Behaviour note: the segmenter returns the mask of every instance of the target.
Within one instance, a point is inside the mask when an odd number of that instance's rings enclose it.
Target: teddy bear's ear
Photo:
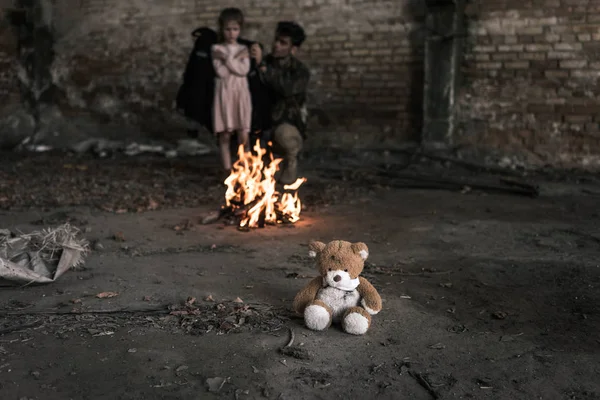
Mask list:
[[[315,258],[319,252],[321,252],[326,246],[325,244],[319,241],[313,241],[309,243],[309,255],[311,258]]]
[[[354,243],[350,246],[355,254],[359,254],[364,261],[368,258],[369,254],[368,248],[366,244],[361,242],[356,242],[358,243]]]

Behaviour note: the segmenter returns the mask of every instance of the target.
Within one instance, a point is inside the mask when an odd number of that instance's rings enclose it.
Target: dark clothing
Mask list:
[[[250,58],[250,71],[248,75],[248,80],[249,88],[252,100],[252,120],[251,127],[252,133],[255,133],[271,129],[272,125],[271,116],[271,101],[270,94],[260,77],[255,58]],[[250,51],[250,49],[254,42],[244,39],[238,39],[238,43],[246,45]],[[253,145],[255,141],[250,144]]]
[[[208,130],[212,132],[212,109],[214,89],[215,74],[212,62],[211,51],[211,47],[217,40],[217,35],[215,31],[209,28],[198,28],[192,34],[196,39],[193,49],[189,57],[183,77],[183,83],[179,89],[176,100],[176,106],[179,111],[187,117],[197,122]]]
[[[211,46],[217,43],[217,35],[215,31],[206,27],[195,29],[192,35],[197,38],[192,52],[189,57],[183,79],[183,83],[178,92],[176,102],[177,109],[187,117],[197,122],[211,132],[213,132],[212,110],[213,106],[216,74],[212,63]],[[269,94],[258,74],[255,61],[251,58],[251,67],[248,76],[248,83],[252,101],[252,117],[251,128],[253,132],[271,129],[271,101]],[[239,38],[238,42],[249,47],[255,42]]]
[[[268,90],[272,103],[271,119],[273,128],[283,123],[289,123],[297,128],[304,139],[305,139],[307,115],[306,105],[307,95],[307,90],[310,77],[310,72],[306,66],[299,60],[292,56],[287,57],[283,59],[277,59],[268,54],[263,60],[267,70],[258,72],[262,81]]]

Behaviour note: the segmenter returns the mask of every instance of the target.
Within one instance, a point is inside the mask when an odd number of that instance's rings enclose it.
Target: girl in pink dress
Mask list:
[[[246,151],[249,151],[249,134],[251,125],[252,103],[247,78],[250,68],[249,52],[246,46],[239,44],[237,40],[243,25],[243,14],[238,8],[227,8],[222,11],[219,18],[220,43],[213,46],[212,50],[213,64],[217,76],[215,84],[214,105],[213,113],[215,134],[219,135],[219,145],[223,166],[228,173],[232,167],[230,142],[233,132],[237,133],[238,143],[244,145]]]

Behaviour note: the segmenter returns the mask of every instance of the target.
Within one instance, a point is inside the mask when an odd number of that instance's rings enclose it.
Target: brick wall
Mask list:
[[[422,6],[410,0],[301,0],[297,1],[265,0],[241,0],[237,2],[224,2],[211,0],[141,1],[99,0],[63,0],[53,3],[52,17],[56,35],[56,58],[52,66],[54,79],[62,94],[59,98],[63,112],[71,116],[92,112],[101,121],[124,121],[156,136],[174,136],[171,110],[185,64],[192,45],[191,30],[202,25],[215,26],[219,11],[224,7],[234,5],[244,9],[247,20],[246,37],[257,39],[270,47],[275,23],[283,19],[295,19],[305,27],[308,37],[299,56],[309,65],[313,75],[310,91],[310,107],[315,110],[310,122],[311,144],[316,145],[339,145],[346,146],[403,140],[419,132],[422,84],[422,32],[419,28],[423,13]]]
[[[480,0],[471,2],[467,9],[470,23],[465,64],[465,80],[459,99],[460,128],[456,138],[456,144],[510,154],[528,163],[542,164],[551,163],[557,166],[600,166],[600,37],[600,0]]]

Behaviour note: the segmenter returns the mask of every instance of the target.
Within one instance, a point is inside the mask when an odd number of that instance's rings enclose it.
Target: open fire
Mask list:
[[[243,146],[238,147],[238,160],[234,163],[232,172],[224,182],[227,186],[225,197],[226,204],[221,211],[221,215],[229,214],[238,218],[240,228],[250,228],[263,227],[267,224],[294,223],[298,221],[301,211],[301,202],[298,196],[298,189],[307,179],[299,177],[292,185],[284,185],[282,194],[276,190],[275,175],[283,159],[274,159],[272,155],[266,156],[267,150],[261,147],[258,140],[254,147],[254,153],[244,151]]]

